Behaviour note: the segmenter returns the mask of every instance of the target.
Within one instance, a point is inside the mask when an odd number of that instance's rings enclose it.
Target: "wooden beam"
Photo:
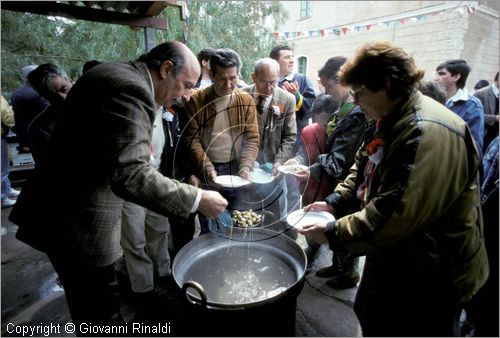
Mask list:
[[[151,16],[155,16],[159,14],[164,8],[168,6],[168,5],[167,1],[145,1],[140,3],[143,4],[145,10],[143,14],[146,15]]]
[[[167,6],[172,7],[176,7],[179,9],[180,19],[181,21],[185,21],[187,17],[187,14],[183,5],[178,3],[180,2],[176,0],[166,0],[168,1],[163,1],[167,3]]]
[[[186,17],[186,14],[183,5],[179,4],[179,1],[175,0],[168,0],[166,1],[140,2],[142,4],[151,3],[150,8],[144,7],[146,10],[146,15],[153,15],[155,16],[159,14],[164,8],[169,7],[174,7],[178,9],[179,10],[180,18],[181,21],[185,21]]]
[[[58,16],[65,17],[69,19],[74,19],[124,25],[141,28],[146,27],[167,30],[167,23],[166,19],[149,16],[131,14],[77,6],[49,1],[2,1],[2,10],[8,10],[52,16]]]

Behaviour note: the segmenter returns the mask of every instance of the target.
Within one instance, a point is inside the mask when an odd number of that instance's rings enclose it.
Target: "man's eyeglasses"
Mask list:
[[[270,86],[275,87],[277,85],[277,81],[267,81],[259,80],[259,83],[264,86]]]
[[[364,87],[365,89],[365,85],[360,86],[362,87],[356,88],[357,89],[352,88],[351,93],[351,94],[354,98],[356,102],[357,101],[359,100],[359,93]]]

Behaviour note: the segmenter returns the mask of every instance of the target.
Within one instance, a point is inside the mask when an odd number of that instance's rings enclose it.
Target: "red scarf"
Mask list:
[[[365,179],[363,183],[358,187],[357,191],[357,195],[358,199],[362,201],[363,207],[368,202],[367,199],[370,194],[372,185],[375,175],[376,170],[382,159],[384,154],[385,142],[381,130],[382,125],[384,120],[382,118],[376,121],[376,128],[374,134],[374,138],[367,144],[365,148],[366,156],[368,156],[368,160],[364,170],[364,175]]]

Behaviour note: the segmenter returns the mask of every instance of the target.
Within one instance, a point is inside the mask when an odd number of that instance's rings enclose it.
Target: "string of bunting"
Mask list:
[[[479,7],[479,0],[475,1],[465,1],[460,5],[452,9],[440,10],[421,15],[410,15],[410,16],[392,20],[375,21],[367,24],[351,24],[320,29],[318,30],[313,30],[289,32],[288,31],[282,32],[274,32],[274,37],[277,42],[281,38],[287,40],[310,37],[321,37],[346,35],[352,32],[357,32],[368,31],[375,26],[384,26],[388,27],[396,25],[403,25],[409,23],[417,22],[425,20],[430,16],[440,15],[450,11],[457,11],[462,15],[470,15]]]

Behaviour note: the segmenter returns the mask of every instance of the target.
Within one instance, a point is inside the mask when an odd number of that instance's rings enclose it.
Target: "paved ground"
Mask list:
[[[16,240],[15,235],[17,228],[7,220],[10,209],[2,209],[2,222],[1,253],[2,269],[1,280],[2,336],[22,336],[12,332],[13,329],[28,328],[43,325],[60,325],[60,332],[52,330],[49,336],[75,336],[64,331],[64,325],[71,321],[64,297],[64,291],[57,283],[57,276],[45,255]],[[352,303],[357,288],[345,290],[335,290],[325,285],[325,279],[317,278],[314,272],[306,276],[304,287],[297,300],[295,336],[339,336],[346,337],[361,336],[359,324],[352,310]],[[172,330],[171,335],[186,335],[193,331],[183,330],[189,327],[196,327],[197,323],[180,293],[174,286],[167,282],[157,288],[161,296],[160,317],[170,322]],[[142,319],[138,305],[124,290],[122,306],[122,311],[125,321],[136,321]],[[315,262],[315,269],[330,264],[331,252],[323,245]],[[248,330],[242,327],[235,332],[228,332],[227,336],[245,336]],[[299,237],[297,241],[302,246],[306,246],[303,237]],[[220,314],[220,323],[224,324],[225,317]],[[260,323],[249,323],[250,327]],[[276,325],[286,325],[286,323],[276,323]],[[43,332],[39,332],[38,336],[44,336]]]

